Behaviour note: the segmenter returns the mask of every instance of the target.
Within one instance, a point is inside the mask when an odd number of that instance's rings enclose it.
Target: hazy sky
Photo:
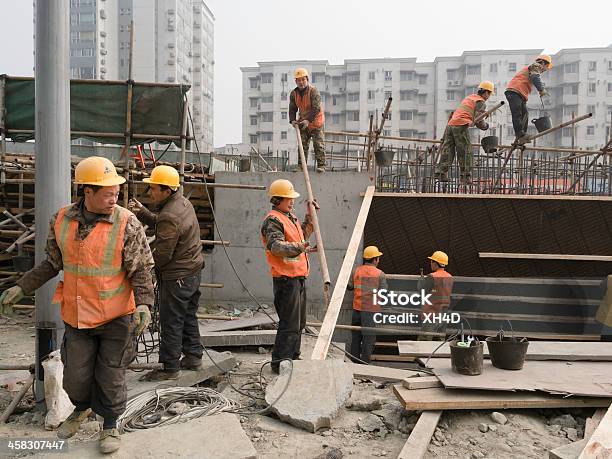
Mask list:
[[[215,16],[215,146],[241,142],[241,66],[253,66],[259,61],[277,60],[320,59],[339,65],[345,59],[387,57],[415,57],[420,61],[429,61],[438,56],[460,55],[464,50],[540,48],[552,54],[563,48],[608,46],[612,43],[612,0],[592,0],[572,3],[547,0],[466,1],[432,0],[313,0],[309,1],[253,0],[205,0]],[[31,75],[33,62],[32,0],[0,0],[0,72],[15,75]]]

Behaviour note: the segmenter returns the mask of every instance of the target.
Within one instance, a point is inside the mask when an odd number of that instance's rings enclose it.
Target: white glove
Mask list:
[[[128,201],[128,210],[136,214],[142,210],[143,206],[139,201],[134,198],[133,198]]]
[[[134,323],[136,326],[135,330],[135,334],[138,336],[148,327],[151,322],[151,315],[149,307],[146,305],[139,305],[136,309],[132,316]]]
[[[12,306],[22,299],[25,295],[24,291],[20,286],[16,285],[4,291],[0,297],[0,310],[2,314],[7,314],[12,313],[13,309]]]

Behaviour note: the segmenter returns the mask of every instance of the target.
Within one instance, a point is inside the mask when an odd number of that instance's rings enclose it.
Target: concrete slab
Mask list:
[[[110,455],[101,455],[98,450],[98,441],[75,444],[70,444],[68,451],[61,454],[61,458],[72,459],[83,459],[103,457],[115,459],[166,458],[172,457],[202,459],[256,459],[258,454],[240,424],[238,416],[228,413],[221,413],[216,415],[203,417],[183,423],[125,433],[121,438],[122,444],[120,450]],[[42,455],[38,457],[58,457],[54,454]]]
[[[353,374],[348,364],[340,360],[331,360],[315,361],[299,360],[293,362],[293,370],[283,363],[281,367],[281,375],[266,389],[266,402],[273,405],[271,410],[283,421],[311,432],[315,432],[320,428],[331,427],[331,420],[335,416],[351,394],[353,383]]]

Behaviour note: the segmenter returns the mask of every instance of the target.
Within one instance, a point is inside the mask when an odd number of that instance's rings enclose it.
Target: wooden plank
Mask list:
[[[402,382],[403,387],[410,390],[432,388],[439,387],[443,387],[439,379],[435,376],[425,376],[423,377],[411,377],[403,379]]]
[[[526,357],[527,360],[552,360],[575,361],[612,361],[612,342],[570,342],[548,341],[532,341],[529,345]],[[401,340],[397,342],[399,354],[411,357],[419,357],[426,358],[441,344],[436,342],[420,341],[405,341]],[[450,346],[446,343],[436,351],[433,358],[450,358]],[[485,358],[489,355],[487,345],[484,349]]]
[[[388,381],[399,382],[411,376],[426,375],[425,373],[421,373],[416,370],[412,370],[398,369],[373,365],[368,365],[353,363],[349,363],[351,369],[355,378],[360,378],[381,381]]]
[[[201,334],[200,339],[203,345],[207,347],[243,346],[253,346],[270,345],[274,344],[276,336],[276,330],[245,330],[243,331],[211,332],[209,333]]]
[[[549,451],[548,459],[577,459],[586,445],[588,440],[586,438],[581,440],[564,445]]]
[[[436,427],[442,414],[442,411],[429,411],[421,413],[420,417],[400,453],[397,459],[421,459],[427,451],[428,446],[434,433]]]
[[[324,360],[327,354],[339,313],[341,309],[345,294],[345,292],[362,237],[375,189],[375,186],[368,186],[350,239],[342,265],[335,284],[331,299],[326,312],[321,329],[313,350],[311,360]]]
[[[543,394],[520,392],[481,391],[477,390],[449,390],[441,388],[434,388],[415,390],[406,389],[401,384],[397,384],[392,387],[395,394],[406,409],[424,411],[449,410],[493,409],[548,408],[605,407],[610,405],[612,399],[592,397],[565,397]]]
[[[446,388],[504,391],[541,391],[558,394],[597,397],[612,398],[612,365],[608,362],[574,362],[552,361],[526,361],[521,371],[511,371],[495,368],[489,360],[484,361],[482,374],[473,376],[465,376],[452,371],[450,359],[430,359],[429,365]]]
[[[609,406],[606,414],[593,434],[579,457],[579,459],[603,459],[612,457],[612,406]]]
[[[413,357],[402,356],[398,355],[384,354],[371,354],[371,361],[378,361],[401,362],[414,362],[416,359]]]
[[[218,321],[214,323],[204,325],[200,325],[200,335],[212,332],[216,332],[236,330],[254,327],[256,326],[267,325],[274,323],[274,321],[278,322],[278,316],[275,312],[270,314],[271,318],[264,314],[257,314],[250,318],[227,321]]]
[[[427,198],[450,199],[504,199],[527,200],[550,200],[573,201],[603,201],[608,202],[612,201],[612,197],[604,196],[584,196],[562,195],[520,195],[514,194],[510,195],[504,194],[467,194],[445,193],[404,193],[382,192],[376,192],[373,197],[396,198],[407,198],[418,199]]]
[[[592,417],[587,418],[584,431],[584,438],[589,439],[595,431],[602,420],[606,414],[606,409],[598,409]]]
[[[487,252],[479,252],[479,258],[511,259],[544,260],[580,261],[591,261],[612,262],[612,256],[594,255],[584,255],[544,254],[536,253],[532,254],[528,253],[509,253]]]

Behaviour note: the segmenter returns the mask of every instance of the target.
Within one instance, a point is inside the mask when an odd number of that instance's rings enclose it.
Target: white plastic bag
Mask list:
[[[45,399],[47,408],[47,412],[45,420],[45,428],[48,430],[54,430],[71,414],[75,407],[71,402],[67,394],[63,388],[63,364],[61,360],[60,351],[57,350],[50,353],[47,359],[43,360]]]

